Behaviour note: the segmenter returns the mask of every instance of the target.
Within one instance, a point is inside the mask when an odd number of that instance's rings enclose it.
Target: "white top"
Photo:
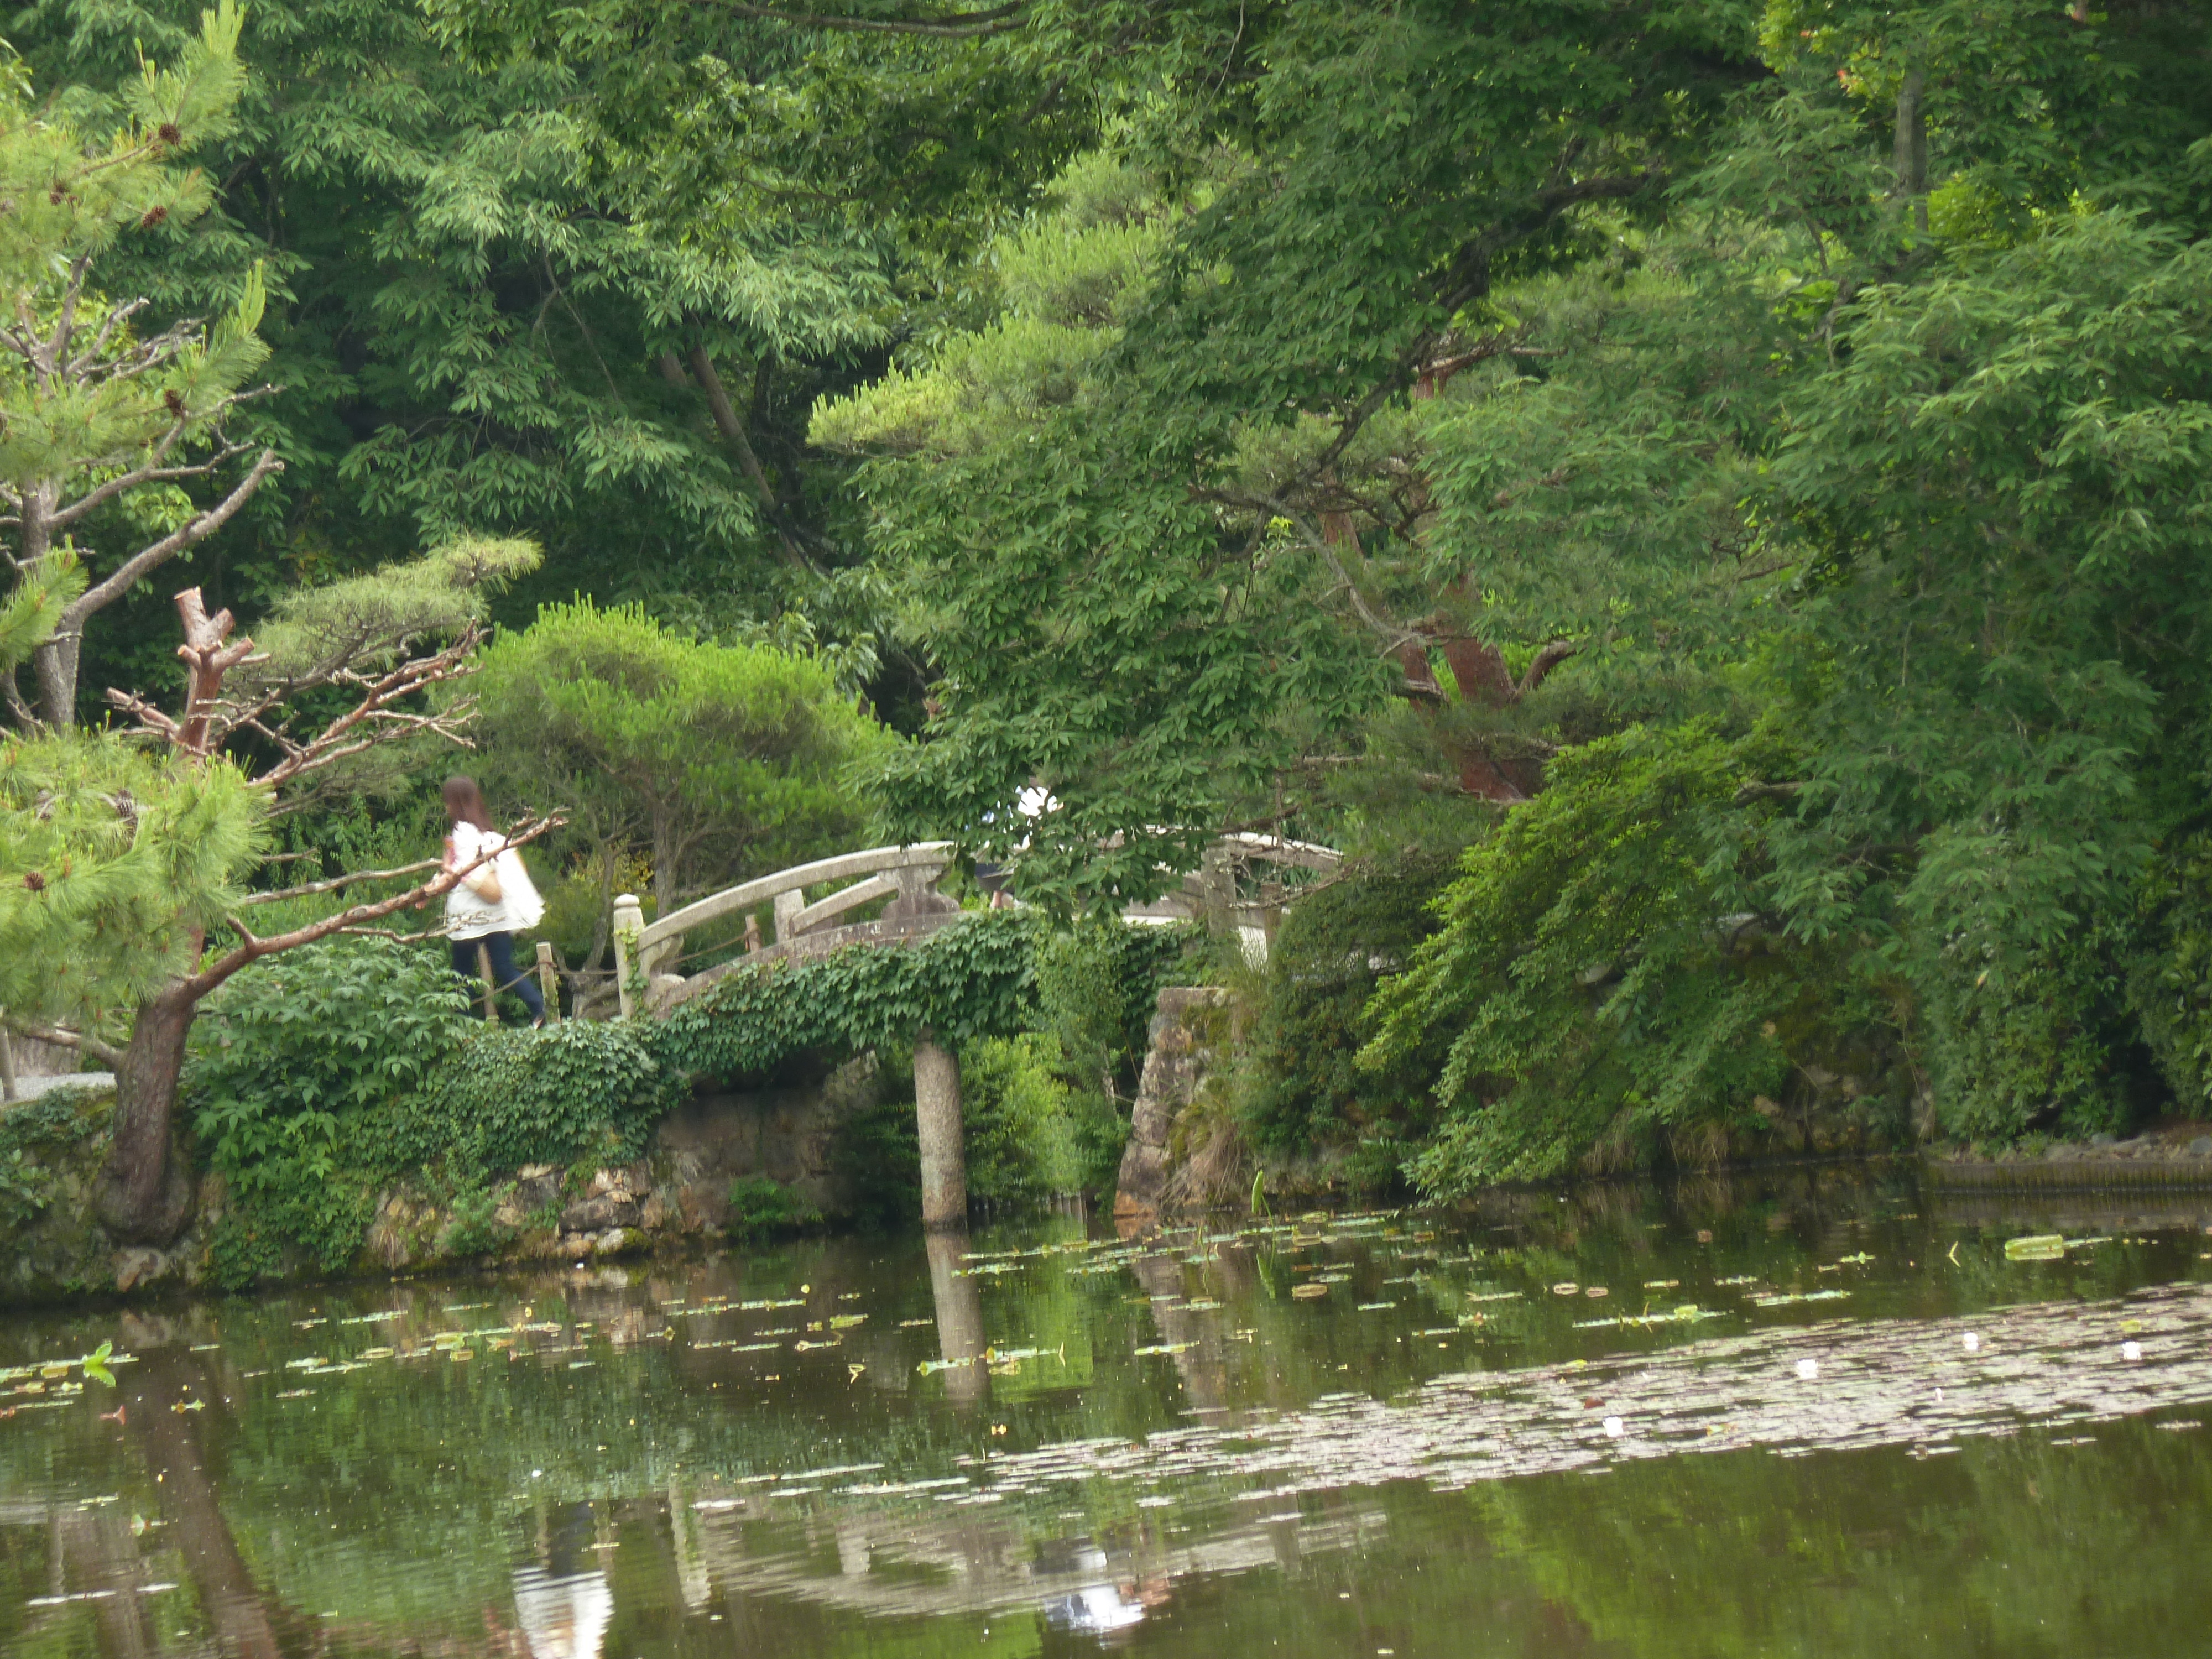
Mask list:
[[[498,903],[488,902],[471,890],[465,880],[453,886],[446,898],[447,933],[451,939],[465,941],[499,933],[524,932],[536,926],[544,914],[544,902],[535,888],[520,854],[497,831],[485,831],[463,822],[453,824],[452,839],[456,867],[467,867],[492,847],[501,848],[489,867],[495,871],[502,895]]]

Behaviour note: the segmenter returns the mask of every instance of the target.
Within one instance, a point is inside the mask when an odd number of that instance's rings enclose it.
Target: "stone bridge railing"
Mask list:
[[[890,944],[918,937],[959,917],[959,905],[936,888],[951,864],[953,843],[937,842],[866,849],[799,866],[733,886],[646,923],[638,898],[625,893],[615,902],[614,931],[620,1012],[626,1018],[635,1010],[637,981],[641,978],[648,1006],[663,1013],[738,966],[765,963],[782,957],[822,955],[851,944]],[[745,917],[745,954],[689,975],[670,970],[681,965],[685,933],[733,915]],[[891,901],[876,921],[854,925],[830,926],[840,915],[885,897]],[[756,913],[765,905],[771,908],[775,942],[763,944]],[[851,884],[810,904],[804,895],[809,887],[841,881]]]

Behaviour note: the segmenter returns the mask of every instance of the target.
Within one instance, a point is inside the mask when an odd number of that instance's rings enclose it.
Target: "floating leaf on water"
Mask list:
[[[1644,1281],[1643,1288],[1653,1290],[1678,1288],[1680,1284],[1678,1279]]]
[[[1603,1286],[1591,1286],[1586,1288],[1583,1293],[1588,1298],[1602,1298],[1609,1296],[1609,1288]]]
[[[2010,1261],[2059,1259],[2064,1255],[2067,1243],[2062,1234],[2024,1236],[2008,1240],[2003,1247],[2006,1258]]]
[[[1325,1297],[1329,1293],[1327,1284],[1317,1282],[1310,1282],[1293,1286],[1291,1293],[1293,1297],[1298,1299],[1312,1299]]]
[[[1373,1311],[1394,1310],[1398,1304],[1394,1301],[1380,1301],[1382,1302],[1364,1303],[1357,1304],[1358,1311]]]
[[[1572,1296],[1578,1293],[1580,1287],[1575,1281],[1565,1281],[1551,1285],[1552,1293],[1562,1297]]]
[[[1195,1342],[1185,1341],[1142,1346],[1134,1350],[1135,1356],[1141,1357],[1179,1354],[1196,1346]]]

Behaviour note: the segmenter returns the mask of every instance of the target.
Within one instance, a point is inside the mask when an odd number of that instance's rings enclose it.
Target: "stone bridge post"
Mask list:
[[[917,1037],[913,1051],[923,1220],[926,1230],[965,1227],[967,1216],[963,1115],[957,1057],[934,1042],[933,1033],[925,1031]]]

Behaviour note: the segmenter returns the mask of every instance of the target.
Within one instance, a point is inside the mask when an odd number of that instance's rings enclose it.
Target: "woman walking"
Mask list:
[[[478,947],[488,951],[495,988],[516,992],[531,1013],[535,1025],[543,1026],[546,1012],[538,988],[514,967],[514,933],[536,926],[544,908],[520,855],[493,827],[481,791],[473,778],[455,775],[446,780],[441,796],[453,828],[445,845],[443,867],[449,872],[473,867],[447,894],[446,916],[454,971],[470,979],[477,977]]]

